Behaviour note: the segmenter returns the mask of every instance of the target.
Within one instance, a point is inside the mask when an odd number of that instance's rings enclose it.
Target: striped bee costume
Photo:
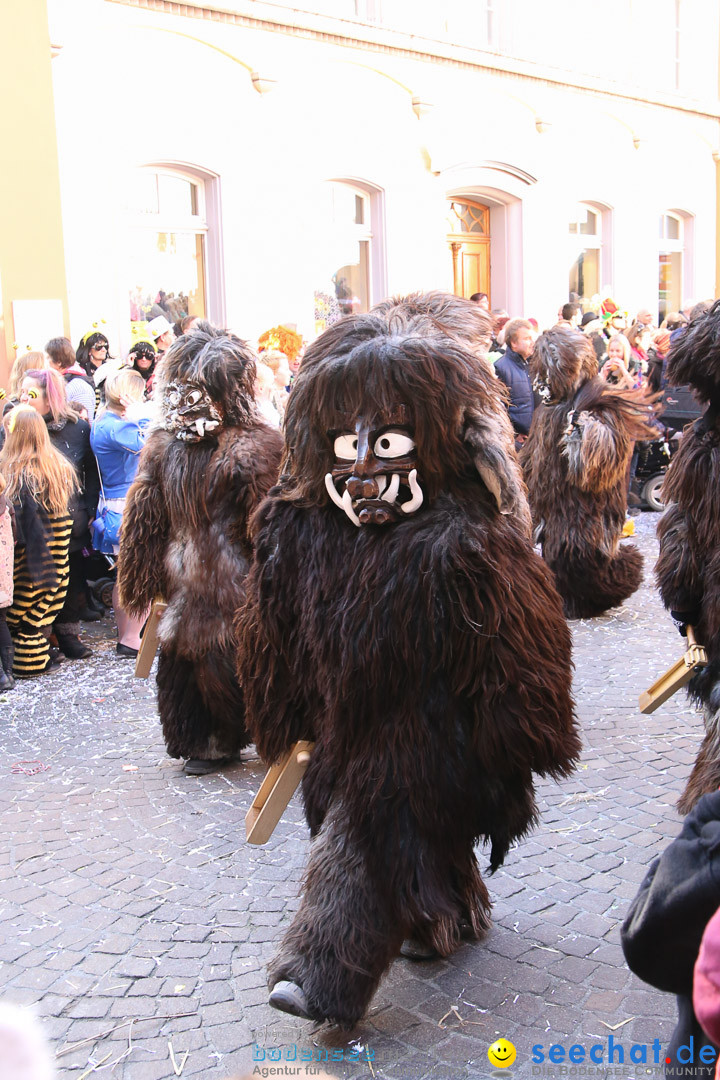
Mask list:
[[[50,667],[49,637],[51,625],[64,604],[69,576],[68,553],[72,523],[71,514],[54,515],[47,512],[24,487],[15,503],[17,535],[14,570],[14,594],[12,606],[7,610],[7,621],[15,646],[13,673],[16,677],[27,678],[41,674]]]

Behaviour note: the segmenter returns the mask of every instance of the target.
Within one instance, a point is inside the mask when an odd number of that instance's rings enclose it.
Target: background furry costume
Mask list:
[[[458,945],[464,924],[477,936],[489,925],[490,901],[472,849],[480,837],[492,840],[491,867],[500,866],[511,843],[527,831],[536,818],[532,772],[562,776],[570,771],[580,747],[572,713],[569,633],[550,574],[533,550],[524,519],[506,510],[522,494],[501,389],[487,367],[432,321],[438,298],[384,304],[378,314],[349,316],[325,332],[308,350],[289,399],[286,421],[287,451],[282,479],[254,517],[256,555],[247,583],[247,604],[239,614],[240,674],[247,693],[250,729],[263,759],[274,763],[301,737],[317,742],[303,784],[305,811],[313,839],[302,904],[270,969],[270,986],[286,981],[300,988],[306,1004],[297,1014],[351,1026],[363,1015],[383,973],[409,935],[447,955]],[[496,464],[490,486],[482,480],[476,460],[487,473]]]
[[[241,342],[204,323],[174,344],[165,357],[160,388],[164,428],[152,432],[143,450],[138,474],[129,492],[121,530],[119,581],[121,605],[132,615],[140,618],[157,595],[169,603],[158,630],[161,644],[157,675],[158,705],[169,756],[207,761],[231,757],[250,742],[244,726],[243,701],[235,670],[234,615],[241,600],[251,552],[248,523],[250,515],[277,477],[282,450],[282,437],[261,420],[253,405],[255,365],[251,351]]]
[[[634,440],[654,436],[647,424],[647,405],[638,396],[617,390],[597,377],[598,363],[592,344],[583,333],[565,329],[548,330],[538,338],[530,365],[535,387],[544,403],[536,409],[530,434],[520,453],[537,540],[552,571],[568,617],[583,618],[595,616],[621,603],[637,589],[642,578],[643,557],[634,545],[619,545],[626,514],[628,471]]]
[[[709,663],[689,682],[688,689],[693,700],[704,705],[706,735],[685,790],[678,803],[679,811],[687,813],[702,794],[715,790],[720,783],[720,300],[707,313],[694,320],[672,345],[667,364],[667,379],[672,385],[692,385],[701,401],[710,403],[703,417],[685,429],[679,450],[673,458],[663,486],[663,498],[668,505],[657,527],[661,553],[656,568],[656,578],[665,607],[671,610],[683,633],[686,623],[696,628],[697,640],[706,647]]]

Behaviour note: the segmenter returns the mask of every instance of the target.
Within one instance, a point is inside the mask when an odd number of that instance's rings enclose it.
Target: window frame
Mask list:
[[[145,214],[129,207],[125,208],[126,221],[130,227],[147,228],[159,232],[192,232],[203,236],[203,272],[205,296],[205,315],[212,322],[220,326],[226,325],[226,309],[221,200],[221,182],[218,174],[189,163],[164,160],[141,163],[136,167],[135,172],[149,172],[184,180],[196,186],[197,192],[197,214],[184,217],[170,213],[164,215],[160,206],[157,214]]]
[[[659,214],[660,225],[657,251],[658,271],[660,256],[666,255],[680,254],[681,258],[680,267],[679,300],[680,307],[684,303],[684,299],[694,294],[694,215],[686,211],[675,209],[663,208]],[[667,238],[663,234],[665,230],[665,223],[667,219],[672,219],[678,222],[678,227],[679,236],[677,240]],[[657,299],[658,312],[660,316],[660,295]]]
[[[578,259],[582,250],[594,250],[598,252],[598,290],[602,289],[603,285],[612,279],[612,208],[608,205],[595,200],[586,199],[575,202],[575,219],[571,215],[568,221],[569,227],[575,222],[578,232],[571,232],[568,228],[568,253],[574,255],[570,267]],[[596,216],[597,230],[594,234],[584,234],[580,232],[580,220],[577,212],[582,208]],[[568,280],[568,296],[570,292]]]
[[[367,288],[369,309],[385,297],[387,293],[387,270],[385,236],[385,210],[384,189],[366,180],[355,177],[332,176],[323,179],[322,184],[339,185],[366,199],[369,220],[360,225],[355,226],[358,241],[367,241],[369,245],[368,272]]]

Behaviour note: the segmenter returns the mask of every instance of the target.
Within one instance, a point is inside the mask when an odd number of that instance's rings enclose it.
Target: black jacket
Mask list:
[[[68,420],[58,429],[56,424],[52,424],[51,418],[46,417],[50,439],[53,445],[74,466],[80,485],[79,491],[70,499],[69,511],[73,518],[73,526],[70,544],[70,551],[76,551],[90,545],[89,522],[95,519],[100,489],[100,483],[96,460],[90,444],[90,426],[85,420],[79,419],[75,422]]]
[[[697,1078],[714,1077],[714,1065],[701,1065],[698,1053],[703,1045],[715,1046],[702,1031],[692,1008],[693,971],[705,927],[720,905],[720,790],[703,796],[685,820],[680,834],[651,865],[626,918],[620,934],[627,964],[633,972],[650,985],[678,996],[679,1021],[671,1040],[669,1051],[672,1063],[666,1066],[666,1077],[689,1074],[679,1071],[690,1066],[676,1066],[676,1050],[694,1036],[694,1058]]]
[[[534,410],[534,397],[528,367],[528,362],[508,347],[505,353],[495,364],[495,370],[498,377],[509,388],[511,403],[509,409],[509,415],[514,429],[517,434],[528,435]]]
[[[52,430],[56,425],[48,426],[49,435],[53,446],[69,460],[75,469],[80,485],[80,495],[79,504],[94,517],[99,497],[100,485],[96,460],[90,444],[90,425],[84,420],[79,418],[76,422],[68,421],[58,430]]]

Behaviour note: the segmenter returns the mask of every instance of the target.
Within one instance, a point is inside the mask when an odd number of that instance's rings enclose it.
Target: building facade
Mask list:
[[[564,300],[609,293],[623,307],[664,312],[716,294],[718,171],[720,144],[719,70],[720,12],[716,0],[608,0],[601,6],[581,0],[570,9],[556,0],[296,0],[177,3],[170,0],[11,0],[19,12],[48,3],[66,295],[65,327],[74,341],[94,322],[103,319],[116,350],[127,350],[131,324],[159,311],[203,314],[251,339],[277,323],[293,323],[309,337],[342,312],[365,310],[387,294],[433,288],[489,294],[492,306],[551,324]],[[12,301],[52,298],[4,295],[5,339],[17,336],[9,322]]]

